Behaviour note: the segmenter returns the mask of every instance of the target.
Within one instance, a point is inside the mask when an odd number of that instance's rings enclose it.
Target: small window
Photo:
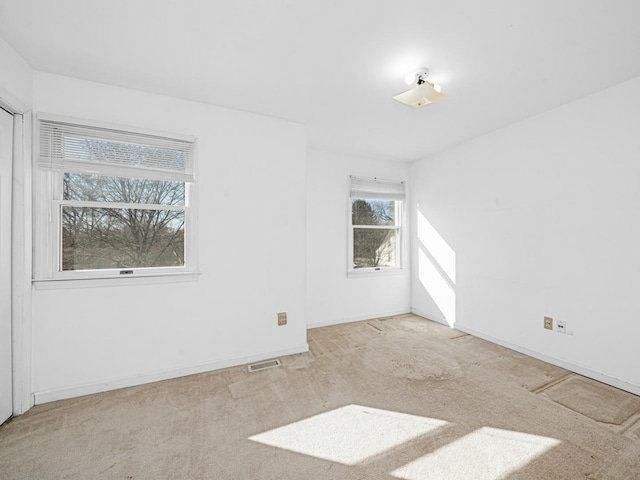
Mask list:
[[[53,279],[143,275],[188,272],[195,269],[195,248],[192,238],[194,215],[191,194],[194,183],[193,166],[194,138],[165,136],[128,129],[100,126],[90,122],[80,123],[59,117],[39,116],[38,188],[36,201],[38,223],[37,240],[40,254],[36,256],[36,279]]]
[[[351,176],[350,181],[351,186],[350,195],[350,242],[349,273],[366,272],[376,272],[396,270],[402,268],[402,229],[403,209],[405,194],[404,182],[358,177]]]

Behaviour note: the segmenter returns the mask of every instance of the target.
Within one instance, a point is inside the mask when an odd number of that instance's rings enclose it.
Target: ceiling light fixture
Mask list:
[[[404,78],[407,84],[415,84],[417,85],[407,91],[392,97],[394,99],[408,106],[414,110],[447,98],[444,94],[440,93],[442,87],[427,80],[428,72],[428,68],[423,68],[409,74]]]

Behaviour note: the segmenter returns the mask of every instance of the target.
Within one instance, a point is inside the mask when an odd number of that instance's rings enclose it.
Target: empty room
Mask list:
[[[640,479],[640,314],[634,299],[640,291],[640,3],[628,0],[394,2],[258,0],[231,2],[188,0],[82,1],[0,0],[0,479],[376,479],[391,480]]]

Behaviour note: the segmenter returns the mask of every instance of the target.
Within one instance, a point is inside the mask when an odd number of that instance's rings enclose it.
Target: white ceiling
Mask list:
[[[395,0],[242,0],[236,1],[192,0],[0,0],[0,34],[34,69],[104,83],[213,104],[299,122],[307,126],[310,147],[401,160],[414,160],[640,75],[640,3],[636,0]],[[430,67],[430,80],[440,83],[448,100],[414,111],[390,98],[407,89],[404,74],[419,67]]]

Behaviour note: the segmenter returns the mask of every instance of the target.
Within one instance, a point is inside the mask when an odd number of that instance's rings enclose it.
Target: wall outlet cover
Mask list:
[[[560,333],[566,334],[566,321],[559,321],[557,322],[556,331]]]
[[[553,318],[549,317],[544,317],[544,328],[549,330],[553,330]]]

